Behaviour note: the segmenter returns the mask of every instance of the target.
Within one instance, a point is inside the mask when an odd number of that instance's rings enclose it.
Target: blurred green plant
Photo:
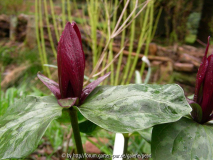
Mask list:
[[[154,11],[153,7],[154,5],[154,1],[139,1],[144,2],[139,5],[137,1],[125,1],[125,5],[121,14],[116,18],[117,13],[117,9],[121,4],[116,1],[113,4],[113,5],[106,1],[104,1],[105,7],[105,11],[106,17],[103,24],[108,25],[107,33],[102,34],[108,36],[105,39],[105,47],[101,55],[97,58],[98,62],[96,63],[95,68],[89,77],[91,78],[103,73],[106,69],[107,72],[110,68],[111,73],[110,84],[116,85],[119,84],[127,84],[131,81],[136,65],[138,58],[139,53],[141,52],[141,48],[144,43],[146,44],[145,55],[149,54],[148,53],[149,45],[153,37],[156,27],[153,28],[153,17]],[[124,74],[122,74],[123,69],[121,70],[121,64],[123,57],[124,42],[127,35],[125,30],[130,25],[130,31],[128,35],[130,43],[128,45],[129,49],[127,63],[124,68]],[[141,34],[137,49],[138,49],[137,54],[134,58],[131,54],[133,50],[134,42],[138,39],[135,36],[135,28],[136,24],[139,24],[134,22],[137,21],[136,17],[141,18],[140,20],[143,21],[142,26],[137,26],[138,28],[142,28]],[[114,38],[120,34],[122,32],[121,40],[120,51],[116,55],[112,55],[113,51],[114,44]],[[118,56],[119,58],[118,65],[114,66],[113,62]],[[97,70],[102,62],[102,67],[100,68],[101,72],[94,74]],[[143,10],[146,16],[144,18],[143,13],[140,17],[139,15]],[[130,13],[127,12],[128,4],[130,7]],[[97,40],[96,48],[101,45]],[[141,70],[141,74],[143,72],[145,65],[144,67],[144,63]],[[114,73],[114,68],[117,68],[115,76]],[[95,16],[94,15],[90,15],[90,18]],[[121,25],[120,23],[123,19],[123,23]],[[158,17],[156,21],[158,21],[159,17],[160,16],[156,16]],[[100,30],[96,30],[96,33],[100,31]],[[95,47],[93,42],[93,49]],[[95,19],[101,19],[100,17]],[[90,39],[94,39],[91,36]],[[105,31],[101,31],[102,33]],[[112,23],[111,21],[112,18]],[[120,24],[120,29],[119,27]]]
[[[48,67],[44,67],[43,64],[48,64],[47,57],[45,42],[44,37],[43,23],[42,14],[42,4],[41,0],[35,0],[35,18],[36,34],[37,42],[39,54],[40,59],[43,70],[48,76],[49,77],[51,77],[50,71]]]
[[[199,22],[201,17],[201,14],[198,12],[194,12],[190,14],[188,18],[187,25],[187,27],[190,33],[194,35],[198,34],[197,33],[197,30],[199,26]]]
[[[124,2],[118,0],[114,1],[105,1],[102,3],[96,0],[87,1],[81,9],[83,14],[81,19],[71,16],[71,11],[79,12],[78,8],[79,4],[74,1],[72,2],[68,0],[61,0],[61,9],[62,7],[61,17],[55,15],[54,6],[55,4],[50,0],[51,16],[56,38],[58,40],[61,33],[61,29],[67,22],[73,19],[84,25],[83,41],[87,41],[90,46],[92,51],[93,67],[94,69],[89,76],[88,80],[106,72],[111,71],[110,80],[103,83],[115,85],[122,84],[127,84],[131,82],[134,75],[139,54],[141,54],[141,48],[145,45],[144,55],[148,56],[149,44],[153,38],[159,18],[162,10],[160,10],[154,23],[154,0],[138,0],[132,1],[128,0],[124,0]],[[48,34],[53,54],[56,55],[55,45],[53,42],[50,27],[49,15],[47,11],[47,0],[44,1],[44,13],[42,13],[40,0],[35,0],[36,4],[36,14],[37,28],[37,41],[39,48],[39,53],[41,61],[41,64],[48,64],[47,59],[42,26],[43,26],[41,14],[45,16]],[[127,63],[124,68],[122,67],[124,59],[123,53],[125,42],[130,42],[128,45],[128,53]],[[116,51],[114,50],[115,44],[115,36],[122,40],[121,41],[120,45],[116,45],[117,49]],[[136,41],[138,41],[136,56],[133,57],[131,53],[134,51]],[[141,28],[140,32],[140,36],[136,36],[136,28]],[[144,62],[139,73],[143,73],[145,66]],[[44,72],[49,72],[47,68],[43,67]],[[116,64],[112,63],[118,58],[118,63]],[[118,8],[122,8],[122,10],[118,12]],[[70,4],[73,4],[71,9]],[[100,72],[97,72],[99,68]]]
[[[41,96],[45,95],[41,91],[34,87],[28,88],[26,83],[23,84],[18,87],[13,87],[9,88],[4,92],[2,89],[0,92],[0,116],[2,116],[4,114],[8,107],[14,103],[16,99],[18,99],[22,97],[26,97],[28,95]]]
[[[28,12],[27,8],[28,8],[29,3],[25,1],[25,4],[24,2],[23,4],[24,0],[1,0],[0,3],[0,14],[5,14],[16,15],[20,13],[20,8],[26,8],[22,11],[21,12],[23,13],[25,9],[25,12]]]
[[[15,50],[15,47],[11,47],[4,46],[0,47],[0,58],[1,56],[0,60],[0,64],[1,62],[3,66],[6,66],[12,63],[14,59],[13,58],[11,55],[11,52],[12,54]]]

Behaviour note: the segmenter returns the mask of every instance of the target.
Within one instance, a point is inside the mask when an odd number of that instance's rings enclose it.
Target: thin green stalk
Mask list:
[[[73,4],[75,5],[73,5],[75,9],[79,9],[78,8],[76,1],[77,0],[73,0]]]
[[[66,24],[66,19],[65,6],[65,0],[61,0],[62,4],[62,26],[63,24],[62,28],[64,28]]]
[[[82,147],[82,142],[81,138],[80,133],[78,122],[77,111],[78,110],[73,107],[72,106],[69,110],[69,112],[72,128],[74,137],[77,150],[77,153],[83,156],[84,154],[83,145]],[[79,159],[81,160],[85,160],[85,158],[83,157],[81,158]]]
[[[41,0],[39,0],[39,14],[40,26],[40,30],[41,44],[42,52],[43,52],[42,54],[44,62],[43,60],[43,62],[46,64],[48,64],[46,51],[45,48],[44,34],[43,29],[43,24],[42,13],[42,9]],[[50,72],[49,67],[45,67],[45,70],[49,78],[51,78],[51,76]]]
[[[150,10],[150,8],[148,4],[145,14],[145,17],[141,17],[144,19],[143,22],[143,26],[141,28],[141,32],[137,48],[136,52],[136,56],[134,58],[133,62],[128,78],[127,83],[129,83],[133,74],[135,70],[135,69],[138,59],[139,54],[141,50],[141,48],[145,41],[147,36],[146,33],[147,29],[146,31],[147,25],[149,28],[147,21],[148,23],[148,19]]]
[[[122,51],[119,57],[117,68],[116,73],[115,84],[113,85],[118,85],[119,82],[118,82],[120,74],[120,69],[123,57],[123,53]],[[125,38],[126,30],[125,28],[122,33],[121,41],[121,45],[120,49],[124,47]],[[127,16],[127,12],[125,12],[123,18],[123,22],[124,22]],[[124,0],[124,4],[126,4],[126,0]]]
[[[107,56],[107,52],[106,55],[104,57],[101,68],[104,68],[106,66]],[[105,81],[102,82],[103,85],[106,85],[107,83],[106,79]],[[104,71],[101,75],[102,77],[104,75]]]
[[[58,26],[59,30],[58,28],[59,32],[59,35],[62,35],[63,27],[62,25],[64,24],[61,24],[61,20],[59,16],[58,18]]]
[[[98,1],[96,0],[87,0],[88,10],[89,15],[90,19],[91,33],[92,46],[93,58],[93,66],[95,66],[97,62],[98,59],[97,54],[97,30],[98,14]]]
[[[71,9],[70,4],[70,0],[67,0],[67,4],[68,18],[69,22],[72,22]]]
[[[56,36],[57,42],[59,41],[59,34],[57,25],[56,21],[56,17],[55,16],[53,4],[52,0],[50,0],[51,13],[53,21],[53,24]]]
[[[161,14],[163,9],[163,7],[161,7],[159,11],[156,19],[155,22],[152,33],[151,39],[153,39],[154,36],[156,31],[159,20]]]
[[[107,72],[111,71],[110,78],[110,84],[113,85],[114,83],[114,67],[113,62],[110,66],[110,67],[107,68]],[[109,46],[109,52],[108,61],[107,59],[108,63],[112,61],[113,59],[113,53],[112,48],[113,50],[113,46],[112,43],[113,45],[113,40],[112,40]]]
[[[113,85],[114,83],[114,64],[113,62],[107,70],[108,73],[110,68],[111,73],[110,76],[110,84]],[[109,46],[109,57],[108,62],[111,62],[113,59],[113,38]],[[114,12],[113,17],[112,27],[114,28],[116,24],[117,16],[117,9],[115,8]],[[118,0],[115,0],[114,4],[113,5],[114,7],[117,7],[118,3]]]
[[[105,0],[104,5],[105,3],[105,16],[106,22],[108,19],[109,19],[108,10],[108,4],[107,0]],[[109,25],[107,21],[106,23],[108,28],[107,29],[108,33],[106,34],[108,35],[106,39],[106,41],[107,43],[110,39],[110,28],[111,30],[110,25],[110,23]],[[107,58],[108,57],[107,54],[106,54],[103,59],[102,65],[101,68],[104,68],[106,66]],[[107,84],[107,81],[103,81],[102,84],[105,85]],[[102,77],[104,75],[104,71],[101,75]],[[110,42],[109,43],[110,45]]]
[[[0,87],[0,108],[2,108],[2,95],[1,84]],[[0,85],[1,83],[1,78],[3,71],[3,67],[1,68],[0,77]],[[1,113],[1,112],[0,111],[0,113]]]
[[[47,8],[47,4],[46,0],[44,0],[45,15],[45,16],[47,27],[48,34],[51,46],[54,56],[55,58],[57,54],[55,48],[52,37],[51,30],[50,31],[49,17]]]
[[[123,155],[127,155],[128,146],[129,138],[129,134],[127,133],[123,133],[124,139],[124,146]],[[125,160],[127,160],[127,158],[122,159]]]
[[[153,0],[150,4],[149,2],[150,8],[150,19],[149,24],[150,22],[148,33],[148,37],[146,42],[146,46],[144,56],[147,56],[148,54],[149,49],[149,45],[151,41],[152,31],[153,21],[153,17],[154,7]],[[145,66],[145,62],[143,62],[141,67],[140,74],[143,75],[144,70]]]
[[[129,53],[126,66],[125,69],[125,70],[122,82],[121,84],[124,85],[126,82],[130,68],[131,64],[131,58],[132,58],[131,54],[133,50],[134,43],[135,33],[135,20],[133,20],[131,24],[130,39]],[[134,11],[133,17],[135,16],[135,12]],[[133,6],[135,6],[134,2],[132,5]]]
[[[107,18],[102,16],[103,14],[101,12],[102,12],[101,10],[100,14],[99,13],[101,21],[103,25],[103,26],[100,27],[100,30],[102,30],[102,35],[99,43],[101,44],[99,46],[98,44],[97,55],[99,57],[100,57],[104,42],[105,38],[106,40],[107,26],[108,28],[107,21],[105,19]],[[105,15],[106,17],[106,14]]]
[[[40,59],[43,72],[44,70],[45,72],[45,69],[43,65],[44,63],[42,53],[40,41],[39,30],[38,20],[39,22],[38,17],[38,0],[35,0],[35,21],[36,35],[37,42],[39,54]]]

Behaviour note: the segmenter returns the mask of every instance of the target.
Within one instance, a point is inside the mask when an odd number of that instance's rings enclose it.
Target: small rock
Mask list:
[[[182,63],[176,62],[174,65],[174,69],[177,71],[192,72],[194,71],[194,65],[189,63]]]

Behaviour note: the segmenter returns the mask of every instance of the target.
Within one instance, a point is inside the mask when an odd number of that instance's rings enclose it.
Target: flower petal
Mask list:
[[[55,96],[57,99],[60,99],[61,97],[60,91],[58,83],[57,83],[54,81],[41,74],[40,74],[38,71],[37,76],[50,90]]]
[[[78,38],[79,38],[79,42],[81,45],[81,47],[82,51],[83,51],[81,36],[81,34],[79,28],[78,28],[76,23],[75,22],[71,22],[73,23],[71,24],[77,34]],[[84,58],[84,69],[85,67],[85,56],[84,52],[83,52],[82,53]]]
[[[82,49],[82,45],[79,39],[79,33],[76,31],[77,29],[74,29],[70,22],[69,21],[66,25],[59,42],[58,47],[58,53],[57,58],[58,62],[58,66],[59,84],[62,97],[62,98],[73,97],[80,97],[83,86],[84,71],[85,67],[85,63],[84,54]],[[74,25],[76,27],[74,28],[78,27]]]
[[[209,42],[210,37],[208,37],[208,41],[204,57],[203,58],[197,74],[196,83],[194,98],[194,101],[200,104],[201,104],[202,96],[202,91],[203,93],[202,88],[203,90],[202,84],[203,84],[206,73],[207,68],[208,64],[207,55],[208,54]]]
[[[73,98],[68,98],[62,99],[58,99],[58,103],[61,107],[65,108],[69,108],[74,105],[77,99],[77,97]]]
[[[111,72],[108,72],[108,73],[94,81],[87,85],[83,90],[81,94],[80,104],[81,103],[82,103],[91,92],[104,80],[109,76]]]
[[[208,58],[208,65],[204,81],[203,90],[202,105],[201,103],[203,114],[203,118],[202,118],[204,122],[208,121],[213,110],[213,54],[211,54]]]

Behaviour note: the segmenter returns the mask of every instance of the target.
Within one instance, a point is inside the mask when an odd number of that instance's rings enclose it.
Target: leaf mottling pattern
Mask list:
[[[211,124],[202,125],[197,123],[191,119],[185,118],[183,118],[176,122],[154,126],[152,133],[152,141],[151,145],[152,151],[152,158],[156,160],[163,160],[161,159],[168,160],[212,160],[213,154],[213,125]]]
[[[104,86],[98,87],[89,95],[85,101],[79,108],[80,112],[88,119],[101,127],[110,131],[124,133],[128,132],[132,132],[142,130],[153,126],[157,124],[167,123],[177,121],[183,116],[191,112],[191,108],[188,104],[185,98],[182,88],[177,85],[151,85],[131,84],[133,85],[117,86]]]
[[[62,111],[62,107],[58,106],[57,99],[53,96],[37,97],[31,96],[16,101],[13,105],[9,107],[5,114],[0,118],[0,159],[13,158],[22,158],[28,155],[35,150],[40,140],[45,132],[51,121],[61,116]]]

